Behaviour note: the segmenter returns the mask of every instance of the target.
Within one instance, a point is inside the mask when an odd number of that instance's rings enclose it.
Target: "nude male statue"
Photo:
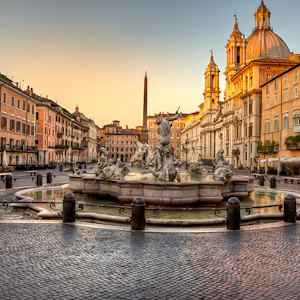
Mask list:
[[[157,169],[159,172],[162,168],[162,160],[161,158],[163,147],[169,144],[170,142],[171,124],[168,122],[178,119],[179,115],[178,111],[179,109],[176,112],[175,116],[172,117],[168,117],[163,120],[162,118],[158,118],[155,122],[158,126],[157,132],[159,136],[158,139],[155,149],[156,159],[157,165],[156,163]]]

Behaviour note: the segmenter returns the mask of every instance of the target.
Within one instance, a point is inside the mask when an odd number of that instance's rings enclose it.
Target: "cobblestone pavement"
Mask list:
[[[299,270],[300,250],[300,225],[295,225],[257,230],[246,230],[217,233],[150,233],[113,230],[94,227],[59,223],[37,223],[33,224],[21,223],[0,223],[0,246],[1,290],[0,299],[40,299],[174,299],[300,299],[300,274]]]

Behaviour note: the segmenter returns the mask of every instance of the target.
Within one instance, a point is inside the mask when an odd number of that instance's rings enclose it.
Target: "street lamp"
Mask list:
[[[184,168],[188,169],[187,157],[188,151],[187,145],[190,143],[187,141],[185,142],[186,148],[185,147],[186,157],[186,167]]]
[[[215,147],[216,141],[216,131],[215,127],[216,123],[215,122],[215,118],[213,122],[214,128],[214,138],[213,153],[213,159],[215,156],[215,149],[216,145]],[[213,164],[213,173],[215,171],[215,167]]]
[[[71,119],[71,160],[70,167],[70,171],[74,171],[73,160],[73,125],[74,119]]]

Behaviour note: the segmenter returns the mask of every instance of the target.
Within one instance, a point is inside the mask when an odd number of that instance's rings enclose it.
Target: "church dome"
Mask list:
[[[270,11],[264,4],[262,0],[260,6],[256,10],[254,15],[255,17],[255,28],[251,35],[247,39],[246,58],[247,62],[257,59],[268,58],[287,58],[291,55],[288,47],[284,41],[276,34],[275,34],[270,26]]]
[[[255,29],[253,33],[247,38],[247,42],[246,55],[247,62],[255,59],[268,58],[288,58],[290,54],[289,48],[283,40],[279,36],[269,29]]]

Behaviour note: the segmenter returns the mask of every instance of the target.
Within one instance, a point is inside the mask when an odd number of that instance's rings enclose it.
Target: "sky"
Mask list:
[[[142,124],[144,86],[144,77],[147,70],[148,84],[148,116],[161,112],[175,112],[179,106],[182,113],[198,112],[198,106],[203,102],[204,80],[204,73],[210,59],[210,50],[213,50],[214,60],[220,70],[221,100],[225,86],[224,72],[226,63],[226,53],[225,46],[233,30],[234,14],[237,14],[240,31],[248,38],[254,27],[254,11],[260,4],[261,0],[1,0],[0,21],[1,40],[0,57],[0,72],[19,84],[25,89],[30,86],[36,94],[51,99],[73,113],[77,103],[79,110],[101,127],[118,119],[124,128],[127,124],[131,129]],[[300,40],[298,33],[300,26],[300,0],[264,0],[265,5],[271,9],[271,28],[286,42],[291,52],[300,53]]]

